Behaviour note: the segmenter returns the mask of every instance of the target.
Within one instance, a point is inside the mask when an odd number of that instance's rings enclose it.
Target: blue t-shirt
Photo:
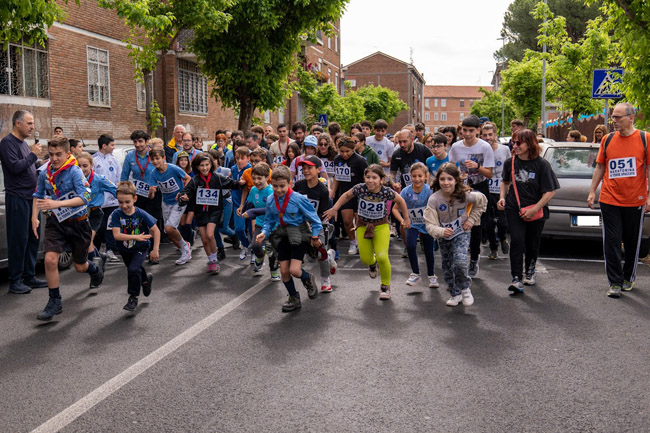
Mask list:
[[[129,235],[150,234],[150,228],[156,225],[156,219],[152,217],[148,212],[136,207],[135,211],[132,215],[128,215],[119,208],[112,212],[109,218],[109,228],[119,228],[121,233]],[[144,250],[148,250],[149,246],[149,241],[140,241],[130,240],[128,241],[116,242],[118,249],[123,251]]]
[[[78,166],[74,165],[60,173],[54,180],[56,187],[56,193],[48,178],[47,170],[43,170],[40,174],[37,180],[37,186],[33,196],[38,199],[42,199],[48,196],[54,200],[63,200],[81,196],[84,205],[66,209],[66,219],[82,217],[87,211],[87,205],[90,200],[90,196],[91,192],[90,187],[82,171]],[[57,172],[53,168],[52,172]],[[46,213],[52,213],[52,210]]]
[[[90,198],[88,205],[89,208],[96,207],[101,207],[104,203],[105,197],[104,193],[107,192],[111,194],[115,197],[116,193],[116,185],[105,177],[95,172],[93,176],[92,181],[88,180],[90,184],[91,189]]]
[[[405,200],[411,222],[411,227],[418,230],[421,233],[428,234],[424,220],[424,213],[430,197],[433,193],[429,185],[425,184],[421,192],[417,193],[413,190],[412,184],[403,189],[400,195]]]
[[[249,193],[246,201],[252,203],[254,208],[266,208],[266,198],[273,194],[273,189],[271,185],[266,185],[268,186],[260,191],[256,186],[252,187]],[[264,213],[255,219],[255,225],[263,228],[264,222]]]
[[[251,164],[249,162],[244,168],[240,170],[236,164],[230,168],[231,172],[231,177],[235,180],[239,181],[242,177],[243,173],[246,169],[251,168]],[[233,202],[236,207],[239,207],[241,203],[242,191],[240,190],[233,190],[232,193]]]
[[[162,201],[166,204],[171,205],[176,204],[176,196],[182,189],[184,185],[183,181],[186,175],[186,174],[180,167],[167,163],[167,169],[162,173],[157,169],[152,172],[150,186],[157,186],[160,190],[162,194]]]
[[[435,176],[435,175],[437,171],[441,165],[447,162],[449,162],[449,154],[447,154],[445,158],[441,159],[442,160],[437,159],[435,155],[430,157],[426,160],[426,165],[429,170],[430,174]]]

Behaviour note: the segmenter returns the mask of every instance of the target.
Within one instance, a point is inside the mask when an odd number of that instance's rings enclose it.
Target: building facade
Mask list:
[[[482,87],[488,90],[492,90],[491,86],[441,86],[427,85],[424,90],[424,122],[427,132],[437,132],[441,127],[448,126],[457,126],[467,116],[471,113],[471,108],[474,102],[482,98],[483,93],[479,92],[479,88]]]
[[[423,77],[413,65],[390,56],[381,52],[377,52],[347,65],[343,67],[344,80],[349,82],[352,90],[368,85],[381,86],[397,91],[401,100],[405,102],[409,108],[399,114],[388,128],[388,133],[394,133],[400,129],[406,124],[419,122],[423,121],[423,105],[425,81]]]

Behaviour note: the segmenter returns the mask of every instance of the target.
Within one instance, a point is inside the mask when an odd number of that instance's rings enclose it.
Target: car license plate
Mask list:
[[[583,227],[601,227],[600,217],[599,215],[572,215],[572,226]]]

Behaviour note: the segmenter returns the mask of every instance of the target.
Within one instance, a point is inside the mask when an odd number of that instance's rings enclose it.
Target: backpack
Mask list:
[[[644,161],[647,161],[647,142],[646,131],[640,130],[640,135],[641,139],[644,149],[644,153],[645,157]],[[609,133],[606,138],[604,145],[603,154],[605,161],[606,159],[606,150],[608,146],[613,138],[615,134],[616,133]],[[644,162],[644,166],[646,165]]]

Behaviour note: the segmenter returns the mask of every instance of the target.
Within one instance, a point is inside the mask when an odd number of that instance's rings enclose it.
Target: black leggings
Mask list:
[[[600,202],[602,218],[603,234],[603,245],[607,277],[610,285],[622,285],[625,279],[631,282],[635,281],[641,235],[641,230],[644,216],[643,207],[623,207],[607,204]],[[625,259],[624,266],[621,265],[622,254],[621,247],[623,241],[625,252]]]
[[[523,257],[525,251],[525,267],[526,271],[534,269],[538,254],[541,238],[542,231],[545,223],[545,219],[533,221],[525,221],[520,217],[517,209],[506,209],[505,211],[511,238],[510,254],[511,273],[512,277],[518,277],[521,281],[523,274],[524,262]]]
[[[482,227],[486,222],[487,215],[485,211],[481,216],[481,222],[473,226],[471,230],[470,245],[470,260],[475,261],[479,259],[480,251],[481,247],[482,233]],[[488,182],[486,179],[485,181],[470,185],[474,190],[483,193],[488,199],[489,195],[489,187]]]

